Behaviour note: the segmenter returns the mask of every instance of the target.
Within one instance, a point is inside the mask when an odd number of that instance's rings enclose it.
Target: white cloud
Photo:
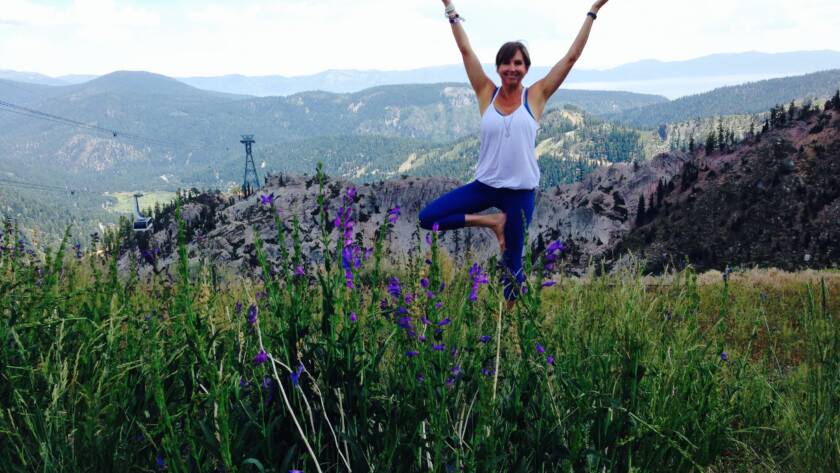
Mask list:
[[[36,71],[51,74],[80,73],[103,73],[118,69],[140,69],[178,76],[234,73],[299,75],[335,68],[370,69],[404,69],[461,62],[438,0],[245,0],[236,4],[220,0],[197,3],[178,1],[156,5],[118,0],[77,0],[61,6],[51,6],[31,0],[4,0],[0,15],[0,68]],[[832,31],[840,21],[840,3],[836,0],[801,0],[795,4],[781,0],[710,0],[695,2],[611,0],[599,14],[579,68],[603,68],[643,59],[679,60],[715,53],[754,50],[770,52],[812,49],[840,49],[840,41]],[[580,27],[591,2],[544,0],[457,0],[458,9],[467,19],[465,25],[474,48],[484,62],[492,62],[499,44],[512,39],[526,39],[536,65],[550,65],[564,55]]]

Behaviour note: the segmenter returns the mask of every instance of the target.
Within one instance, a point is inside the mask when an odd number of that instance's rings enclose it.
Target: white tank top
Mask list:
[[[495,108],[495,101],[500,89],[497,89],[490,104],[482,115],[480,123],[480,147],[479,158],[476,168],[476,180],[495,188],[524,189],[536,189],[539,185],[540,173],[536,158],[536,136],[539,125],[526,108],[526,89],[523,90],[522,103],[516,110],[505,117]]]

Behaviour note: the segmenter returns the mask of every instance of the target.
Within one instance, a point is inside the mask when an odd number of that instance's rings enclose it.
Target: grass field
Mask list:
[[[176,193],[163,191],[153,191],[151,192],[142,192],[144,195],[139,200],[141,212],[145,212],[146,209],[154,207],[155,203],[166,204],[176,199]],[[116,203],[109,209],[117,213],[132,214],[134,205],[134,192],[116,192],[104,194],[107,196],[116,199]]]
[[[0,458],[3,471],[325,472],[329,471],[434,472],[840,471],[840,274],[833,272],[786,273],[768,270],[698,275],[690,268],[652,279],[635,270],[581,280],[562,277],[563,250],[555,244],[539,255],[528,253],[526,289],[510,312],[504,309],[500,274],[494,264],[459,269],[438,255],[436,233],[430,233],[419,257],[393,265],[381,249],[390,224],[383,220],[378,241],[360,243],[353,238],[351,204],[336,215],[322,215],[322,244],[328,253],[324,266],[305,265],[295,221],[275,220],[282,251],[275,265],[268,262],[257,239],[259,268],[251,279],[223,280],[212,266],[187,267],[183,243],[179,268],[143,279],[117,274],[114,248],[58,251],[39,261],[19,247],[7,228],[0,264]],[[153,252],[139,264],[157,265]]]

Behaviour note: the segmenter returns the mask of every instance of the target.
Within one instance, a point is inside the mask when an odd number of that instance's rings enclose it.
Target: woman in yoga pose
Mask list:
[[[478,226],[491,229],[498,239],[506,271],[504,283],[505,298],[511,303],[517,298],[521,284],[525,278],[522,269],[525,230],[531,221],[540,174],[536,158],[536,136],[540,118],[551,95],[558,89],[582,53],[597,14],[608,0],[597,0],[586,15],[583,25],[568,52],[546,75],[528,88],[524,88],[522,82],[529,69],[531,63],[528,51],[521,42],[506,42],[498,51],[495,62],[501,84],[498,88],[484,72],[480,62],[471,47],[462,23],[463,19],[457,12],[451,0],[442,0],[471,85],[476,94],[481,116],[480,127],[480,147],[475,180],[438,198],[421,210],[419,217],[421,228],[432,229],[436,222],[441,230]],[[502,212],[491,214],[476,213],[494,207]]]

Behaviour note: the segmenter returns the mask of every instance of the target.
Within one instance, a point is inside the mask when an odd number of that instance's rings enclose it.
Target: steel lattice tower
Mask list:
[[[253,140],[254,135],[241,135],[242,139],[240,142],[244,144],[246,153],[245,162],[245,166],[242,189],[245,196],[250,196],[255,190],[260,188],[259,180],[254,163],[252,153],[252,145],[255,141]],[[248,180],[250,175],[253,180]]]

